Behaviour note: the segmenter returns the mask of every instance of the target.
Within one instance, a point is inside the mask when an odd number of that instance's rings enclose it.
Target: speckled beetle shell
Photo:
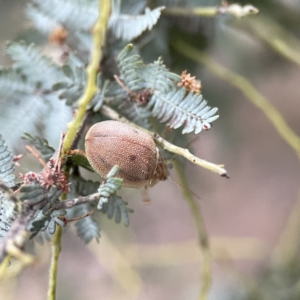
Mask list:
[[[165,180],[167,176],[167,169],[163,158],[161,157],[152,137],[149,135],[126,124],[116,121],[103,121],[92,126],[87,133],[85,140],[85,147],[86,155],[92,167],[101,177],[105,177],[114,165],[119,165],[119,170],[115,176],[123,179],[123,186],[135,188],[151,187],[160,180]]]

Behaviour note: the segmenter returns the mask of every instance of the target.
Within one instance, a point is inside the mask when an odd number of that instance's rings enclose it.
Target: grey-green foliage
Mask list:
[[[97,0],[34,0],[27,6],[27,16],[31,19],[34,26],[46,35],[63,26],[68,32],[67,44],[68,52],[67,62],[62,59],[62,67],[56,64],[37,46],[20,42],[8,43],[7,54],[12,58],[13,64],[11,69],[0,69],[0,96],[3,106],[0,115],[3,119],[1,131],[7,136],[17,139],[25,130],[31,133],[24,136],[41,154],[44,160],[48,160],[54,151],[46,140],[32,135],[37,127],[54,132],[59,139],[59,130],[53,130],[58,122],[58,116],[69,105],[75,109],[86,84],[86,75],[85,70],[91,43],[90,31],[97,17]],[[112,106],[132,121],[149,129],[152,116],[174,128],[183,127],[183,133],[193,132],[198,133],[204,128],[209,128],[211,123],[218,117],[216,108],[211,109],[201,95],[188,91],[183,87],[177,87],[182,77],[169,71],[160,58],[151,64],[144,63],[136,48],[136,55],[129,44],[117,57],[117,71],[111,63],[119,51],[124,46],[124,42],[146,34],[157,23],[163,8],[157,6],[152,10],[146,8],[146,1],[127,0],[129,1],[112,0],[112,12],[109,20],[106,44],[101,67],[103,73],[99,72],[97,79],[98,90],[89,108],[93,108],[94,113],[98,113],[103,102]],[[21,201],[26,201],[36,213],[29,227],[33,236],[44,230],[48,237],[54,232],[55,224],[65,225],[59,216],[64,215],[66,211],[53,208],[58,200],[61,192],[54,186],[48,191],[33,180],[31,184],[24,185],[21,189]],[[122,219],[127,227],[129,222],[128,214],[133,212],[116,192],[122,181],[109,174],[99,191],[101,197],[97,207],[102,210],[94,213],[105,214],[119,223]],[[93,238],[99,239],[100,234],[99,224],[90,215],[76,222],[78,234],[86,243]],[[70,176],[70,197],[86,196],[98,192],[99,184],[83,180],[80,176],[75,179]],[[0,176],[7,186],[14,185],[13,181],[11,155],[7,156],[7,149],[0,143]],[[0,219],[2,226],[9,226],[13,217],[2,213],[9,210],[4,194],[0,194]],[[96,207],[96,202],[69,209],[67,217],[82,216]],[[125,88],[112,79],[112,75],[117,73]],[[68,161],[72,166],[81,164],[77,160]],[[195,1],[189,0],[185,5],[194,7]],[[144,99],[143,103],[137,102],[140,97]],[[175,0],[169,5],[178,5]],[[78,50],[76,56],[72,50]],[[11,134],[11,127],[14,131],[14,135]],[[83,163],[85,167],[89,168],[87,164]],[[68,121],[66,116],[64,124]],[[72,112],[70,107],[67,112]]]
[[[51,20],[55,21],[57,24],[61,24],[68,28],[72,28],[74,30],[88,30],[92,27],[96,20],[98,8],[97,7],[97,1],[93,0],[54,0],[36,0],[32,1],[35,5],[36,10],[42,15],[47,16]],[[44,25],[38,22],[38,18],[43,19],[36,12],[35,16],[32,7],[34,6],[29,6],[27,10],[27,15],[31,17],[35,23],[34,25]]]
[[[86,243],[90,242],[94,237],[97,241],[100,237],[100,228],[99,224],[91,214],[79,220],[75,223],[77,235]],[[75,198],[79,196],[87,196],[96,192],[99,187],[100,183],[98,182],[94,182],[90,180],[86,180],[79,176],[70,176],[69,180],[70,184],[70,191],[68,194],[68,199]],[[96,212],[93,206],[88,203],[68,209],[66,217],[69,219],[80,217],[94,210],[93,214]]]
[[[133,46],[129,43],[117,57],[117,63],[120,75],[119,76],[120,81],[125,87],[121,87],[117,81],[110,84],[106,80],[104,83],[99,74],[97,82],[100,90],[94,98],[93,105],[99,109],[103,101],[111,105],[116,105],[125,116],[137,124],[147,128],[150,128],[149,119],[151,116],[156,118],[161,122],[167,122],[167,126],[175,129],[183,126],[182,134],[193,132],[197,134],[210,128],[210,124],[218,118],[217,112],[218,108],[211,108],[203,98],[201,94],[189,91],[184,87],[180,87],[177,85],[181,80],[180,76],[169,71],[163,63],[161,58],[150,64],[145,64],[138,54],[131,54]],[[80,66],[78,70],[67,64],[65,68],[68,72],[68,79],[56,84],[54,88],[60,94],[60,98],[65,98],[68,105],[76,106],[77,99],[84,86],[85,76],[74,76],[76,70],[79,75],[84,66]],[[146,104],[142,104],[136,103],[136,99],[144,93],[146,100]]]
[[[7,48],[7,52],[12,58],[14,62],[12,68],[18,71],[25,75],[28,81],[44,90],[50,90],[55,82],[61,81],[64,77],[61,69],[51,61],[51,59],[42,54],[40,50],[36,46],[32,44],[28,45],[24,43],[14,43],[16,42],[8,44]]]
[[[58,201],[61,191],[54,186],[47,190],[36,183],[32,183],[27,185],[23,185],[19,191],[23,194],[20,198],[21,201],[27,201],[35,212],[34,216],[29,226],[29,229],[31,233],[31,238],[35,237],[39,232],[47,230],[49,234],[53,234],[55,230],[55,224],[57,223],[62,226],[65,224],[57,217],[66,214],[65,210],[55,210],[51,209],[51,205]]]
[[[100,234],[100,229],[101,231],[99,224],[95,219],[92,214],[81,219],[76,222],[76,231],[78,235],[85,243],[89,243],[94,237],[98,243],[99,242]],[[74,210],[75,216],[83,216],[86,214],[90,213],[93,209],[90,204],[86,204],[78,206]]]
[[[101,184],[98,191],[100,195],[99,201],[97,207],[98,210],[102,210],[103,206],[103,204],[108,202],[110,198],[114,195],[121,186],[123,181],[121,178],[114,177],[114,176],[117,172],[119,168],[116,164],[110,171],[107,175],[104,182]]]
[[[143,63],[138,54],[130,55],[133,46],[129,45],[119,54],[117,60],[120,72],[120,78],[131,91],[135,92],[139,90],[150,90],[149,101],[145,108],[151,111],[152,115],[162,122],[168,122],[167,125],[171,128],[177,128],[184,126],[182,133],[189,133],[194,131],[196,134],[202,131],[202,129],[209,129],[211,122],[215,121],[218,117],[217,112],[217,108],[211,108],[203,98],[201,94],[196,93],[192,91],[187,91],[185,87],[178,87],[178,82],[180,82],[180,77],[177,75],[168,71],[160,58],[152,64],[147,65]]]
[[[14,164],[12,161],[12,155],[10,151],[8,149],[0,134],[0,179],[5,185],[9,187],[13,187],[14,185],[15,175],[13,174],[14,168]]]
[[[6,234],[10,228],[17,215],[16,212],[15,207],[15,203],[9,199],[4,191],[0,191],[0,243],[3,236],[4,238]]]
[[[119,223],[123,220],[124,225],[127,227],[129,226],[129,213],[133,213],[135,211],[134,210],[128,207],[128,203],[121,198],[121,197],[117,195],[114,195],[110,197],[108,202],[103,204],[102,211],[103,213],[107,215],[109,219],[114,218],[115,222]]]
[[[74,207],[70,209],[67,209],[67,213],[66,217],[69,218],[79,217],[91,212],[93,210],[92,214],[77,221],[76,222],[76,230],[78,235],[86,244],[94,238],[98,241],[100,234],[100,226],[97,220],[104,214],[107,214],[108,218],[112,218],[115,217],[115,221],[119,224],[122,219],[125,226],[129,226],[129,218],[128,214],[134,211],[128,207],[126,202],[120,197],[115,195],[116,190],[120,187],[120,179],[111,177],[115,173],[110,173],[110,182],[106,181],[106,185],[102,185],[102,189],[103,193],[110,191],[110,195],[105,195],[109,197],[109,201],[104,203],[101,211],[97,211],[96,203],[90,203]],[[99,182],[94,182],[85,180],[81,177],[77,176],[71,176],[70,179],[71,184],[70,187],[70,192],[68,195],[68,199],[79,195],[86,196],[97,192],[99,188]],[[112,170],[116,172],[116,169]]]
[[[43,54],[40,48],[32,44],[28,45],[23,42],[8,43],[7,52],[11,57],[14,62],[12,68],[0,70],[0,100],[3,109],[0,111],[1,125],[1,132],[10,146],[15,146],[23,132],[38,133],[39,128],[44,128],[44,135],[53,142],[58,142],[60,131],[64,130],[66,122],[68,122],[71,116],[71,109],[58,101],[58,96],[54,93],[49,93],[49,91],[55,83],[64,81],[68,82],[68,78],[65,74],[63,68],[58,66],[50,59]],[[14,128],[14,134],[11,134],[11,128]]]
[[[8,199],[3,191],[0,191],[0,241],[5,236],[16,216],[16,214],[14,210],[15,206],[13,202]]]
[[[113,31],[116,38],[119,38],[125,41],[129,41],[139,36],[142,32],[146,30],[146,29],[151,30],[152,28],[157,22],[159,18],[164,7],[158,7],[152,11],[148,8],[145,9],[145,13],[143,15],[139,15],[135,16],[122,14],[113,13],[110,18],[108,25]]]
[[[87,196],[91,194],[96,193],[99,187],[100,183],[96,181],[96,182],[90,180],[86,180],[80,176],[71,175],[69,178],[70,187],[70,191],[68,194],[68,199],[76,198],[78,195],[83,196]]]
[[[24,77],[22,77],[20,73],[16,70],[9,68],[11,69],[0,69],[0,97],[6,99],[10,99],[10,101],[12,96],[15,99],[19,97],[21,97],[25,94],[28,95],[33,92],[34,88],[33,86],[28,83]]]
[[[14,164],[12,161],[12,153],[8,150],[6,145],[0,134],[0,177],[1,183],[8,187],[13,187],[15,184],[15,175],[13,174],[14,168]],[[3,238],[11,226],[12,223],[16,216],[15,209],[15,204],[12,200],[7,197],[7,193],[1,189],[0,192],[0,241],[2,237]]]
[[[9,199],[4,191],[0,191],[0,242],[3,237],[5,237],[6,233],[7,233],[16,217],[15,204],[14,202]]]
[[[54,4],[52,0],[33,0],[34,5],[30,4],[27,7],[26,12],[27,16],[31,19],[34,26],[39,30],[45,34],[49,34],[53,30],[61,26],[63,26],[71,30],[70,34],[79,39],[85,38],[85,35],[78,35],[78,32],[86,32],[90,30],[96,21],[98,8],[97,0],[56,0]],[[108,23],[108,27],[112,32],[115,38],[127,41],[135,38],[141,35],[146,29],[150,30],[157,22],[160,16],[163,7],[158,7],[154,10],[146,9],[144,14],[140,14],[141,10],[145,8],[145,2],[141,1],[138,5],[136,3],[131,5],[121,5],[121,1],[115,0],[112,3],[112,12]]]
[[[48,235],[49,236],[50,236],[55,232],[56,228],[56,224],[62,227],[66,225],[65,224],[61,218],[63,216],[66,214],[66,211],[62,209],[58,210],[53,210],[55,211],[47,210],[43,210],[37,211],[31,222],[29,226],[29,229],[31,233],[30,238],[35,238],[38,233],[42,231],[43,232],[47,231]]]
[[[83,92],[86,80],[85,67],[82,61],[73,53],[71,53],[68,58],[67,62],[62,68],[65,77],[60,79],[62,80],[57,82],[53,86],[53,91],[58,91],[59,99],[66,99],[66,104],[74,107],[79,99]]]
[[[36,148],[41,155],[42,158],[47,162],[51,157],[55,151],[56,150],[49,145],[48,146],[48,142],[46,139],[36,136],[30,134],[25,132],[22,137],[22,139],[27,140],[30,144]]]

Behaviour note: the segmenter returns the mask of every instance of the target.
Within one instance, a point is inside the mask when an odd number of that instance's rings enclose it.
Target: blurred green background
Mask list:
[[[213,259],[213,284],[209,299],[300,299],[298,255],[300,240],[300,227],[296,220],[300,220],[299,179],[300,172],[299,159],[296,154],[279,135],[262,111],[253,105],[243,93],[199,64],[178,53],[170,44],[168,49],[173,55],[165,60],[173,70],[179,73],[185,69],[202,81],[202,92],[210,105],[219,107],[220,118],[210,131],[202,133],[193,143],[194,153],[201,158],[225,165],[232,179],[227,180],[189,163],[184,164],[191,190],[201,197],[197,201],[201,208],[211,243]],[[181,193],[180,188],[172,179],[157,185],[149,190],[151,204],[143,205],[141,194],[134,190],[124,188],[123,197],[135,211],[131,218],[131,224],[128,229],[107,220],[100,220],[102,229],[100,244],[93,242],[86,247],[70,229],[64,235],[59,265],[57,299],[126,299],[130,300],[137,299],[196,299],[201,283],[200,274],[201,258],[192,217]],[[295,133],[300,135],[299,101],[300,97],[300,65],[284,57],[274,45],[279,41],[283,48],[293,49],[295,58],[299,53],[300,4],[298,0],[279,1],[251,1],[260,10],[259,14],[242,19],[220,16],[210,19],[201,19],[196,31],[189,35],[184,32],[188,24],[173,28],[171,35],[184,38],[208,54],[218,63],[243,76],[278,110]],[[18,278],[12,278],[0,285],[0,294],[3,299],[46,299],[50,246],[47,244],[36,249],[38,259],[34,265],[24,270]],[[0,0],[0,65],[8,66],[10,62],[5,55],[5,44],[7,40],[20,39],[27,31],[30,26],[23,13],[26,1]],[[29,169],[40,168],[29,155],[25,153],[25,158],[17,172],[25,173]],[[156,48],[148,51],[154,58],[163,54]],[[175,171],[170,177],[177,181]],[[22,146],[15,149],[22,153]],[[156,44],[164,43],[157,39]],[[163,19],[158,22],[169,22]]]

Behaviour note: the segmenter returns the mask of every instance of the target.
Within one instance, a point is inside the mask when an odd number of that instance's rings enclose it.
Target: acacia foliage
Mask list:
[[[7,188],[19,189],[16,198],[11,198],[12,190],[4,189],[0,194],[0,238],[6,241],[5,233],[9,230],[14,220],[29,220],[28,224],[22,224],[22,229],[30,230],[31,236],[40,241],[49,239],[54,232],[57,225],[65,226],[69,219],[74,219],[78,235],[86,242],[100,238],[100,226],[98,220],[104,215],[118,223],[123,222],[125,226],[129,226],[129,215],[133,211],[117,192],[123,182],[109,174],[101,183],[84,180],[79,167],[92,171],[88,162],[78,156],[71,156],[60,166],[57,155],[59,149],[51,146],[58,145],[58,136],[72,117],[72,112],[78,108],[78,101],[86,86],[86,67],[90,53],[91,37],[91,29],[97,17],[97,0],[92,0],[33,0],[27,5],[26,13],[33,27],[55,44],[60,55],[55,59],[47,54],[45,43],[37,45],[27,41],[8,42],[6,50],[12,61],[12,67],[0,70],[0,99],[4,104],[0,114],[0,118],[3,124],[1,132],[12,149],[19,143],[21,137],[38,152],[45,165],[40,173],[31,172],[24,174],[19,185],[14,181],[12,156],[0,139],[0,177]],[[97,91],[89,107],[88,125],[104,118],[101,112],[101,106],[105,104],[113,108],[133,122],[150,130],[159,123],[174,129],[181,128],[181,134],[192,133],[198,134],[203,130],[210,129],[211,125],[218,117],[217,108],[211,108],[201,94],[200,89],[193,89],[195,78],[189,78],[189,82],[183,80],[181,75],[170,71],[159,56],[152,64],[144,62],[142,52],[143,45],[147,39],[153,39],[152,32],[162,16],[165,5],[172,5],[171,1],[163,1],[155,7],[147,8],[146,1],[126,1],[114,0],[112,4],[112,9],[108,24],[104,54],[97,76]],[[62,193],[67,193],[65,202],[71,205],[63,205],[59,199]],[[193,1],[187,1],[186,6],[192,5]],[[158,32],[166,33],[166,27]],[[14,135],[10,134],[14,127]]]

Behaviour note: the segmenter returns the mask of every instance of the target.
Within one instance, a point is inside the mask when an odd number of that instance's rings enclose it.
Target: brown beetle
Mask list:
[[[123,186],[127,187],[136,188],[151,187],[156,184],[159,180],[165,180],[167,176],[167,168],[163,158],[161,157],[152,137],[143,131],[136,129],[126,124],[116,121],[105,121],[94,124],[89,130],[85,139],[85,147],[86,155],[91,165],[95,171],[103,177],[105,177],[114,165],[118,165],[119,169],[115,176],[123,179]]]

